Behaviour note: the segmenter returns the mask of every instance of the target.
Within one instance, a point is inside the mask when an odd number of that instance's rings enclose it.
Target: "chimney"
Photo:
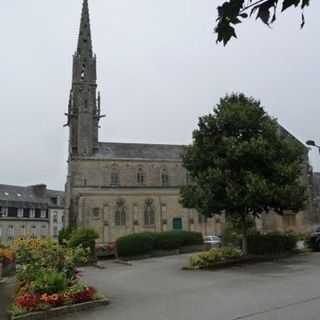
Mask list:
[[[39,185],[35,185],[31,186],[33,194],[37,197],[42,198],[46,197],[47,190],[47,186],[44,184],[37,184]]]

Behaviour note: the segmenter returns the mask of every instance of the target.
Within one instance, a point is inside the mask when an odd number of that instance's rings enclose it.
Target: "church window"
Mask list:
[[[113,168],[111,174],[111,185],[114,186],[118,186],[120,184],[119,173],[118,169],[117,168]]]
[[[142,168],[139,168],[138,172],[137,173],[137,181],[138,185],[144,185],[144,179],[145,181],[144,173]]]
[[[162,186],[168,186],[169,184],[169,177],[168,173],[166,169],[163,169],[161,173],[161,182]]]
[[[126,224],[126,220],[127,216],[126,211],[127,211],[126,209],[124,200],[120,199],[117,203],[116,205],[115,218],[115,225],[118,226],[125,226]]]
[[[150,226],[155,225],[155,213],[153,201],[152,199],[147,199],[145,203],[144,214],[144,223],[146,226]]]

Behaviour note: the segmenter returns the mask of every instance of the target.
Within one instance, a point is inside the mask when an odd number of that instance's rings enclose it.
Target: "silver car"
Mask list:
[[[220,238],[217,236],[213,235],[209,235],[204,237],[204,243],[209,247],[220,247],[222,246],[222,242]]]

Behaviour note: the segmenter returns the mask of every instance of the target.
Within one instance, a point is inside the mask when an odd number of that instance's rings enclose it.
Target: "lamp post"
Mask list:
[[[317,148],[320,154],[320,146],[315,143],[316,142],[312,140],[308,140],[307,142],[306,140],[306,145]]]

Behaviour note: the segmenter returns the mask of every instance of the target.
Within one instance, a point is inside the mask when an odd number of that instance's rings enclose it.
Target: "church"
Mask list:
[[[88,0],[84,0],[83,5],[77,49],[73,57],[72,88],[70,94],[66,125],[69,127],[69,148],[68,171],[66,186],[65,209],[68,224],[89,227],[95,229],[99,235],[99,242],[106,243],[115,240],[119,237],[131,233],[147,231],[184,230],[203,232],[203,234],[220,235],[223,229],[223,217],[217,216],[207,219],[199,215],[195,210],[183,208],[179,202],[179,190],[181,186],[189,183],[189,176],[182,163],[183,145],[146,144],[99,142],[98,135],[100,119],[104,117],[101,113],[100,94],[97,90],[96,56],[93,52],[89,13]],[[273,215],[261,221],[273,229],[292,227],[305,225],[305,218],[303,212],[296,215],[288,215],[289,218]]]

